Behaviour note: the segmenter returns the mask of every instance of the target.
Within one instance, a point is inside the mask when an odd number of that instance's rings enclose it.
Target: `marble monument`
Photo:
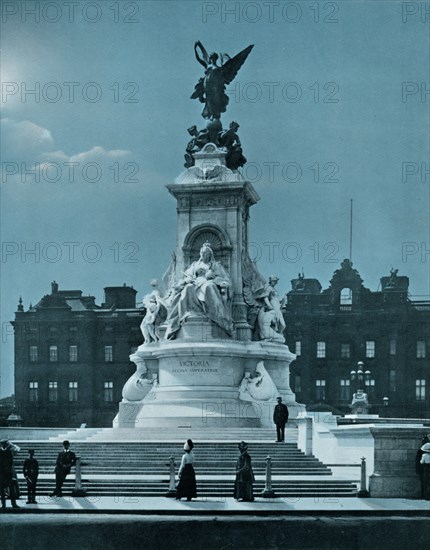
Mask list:
[[[239,170],[246,162],[238,134],[239,124],[232,121],[224,131],[220,118],[229,103],[224,86],[232,81],[252,50],[250,46],[232,58],[226,54],[208,54],[200,42],[195,42],[195,57],[205,70],[191,97],[205,103],[202,115],[206,122],[205,127],[199,130],[195,125],[188,129],[191,139],[185,150],[185,169],[167,189],[177,202],[177,225],[176,246],[171,263],[160,283],[155,279],[151,281],[152,290],[142,300],[146,313],[141,326],[144,342],[130,358],[136,365],[136,373],[127,381],[114,426],[143,428],[156,426],[225,427],[260,427],[273,425],[272,417],[277,395],[281,396],[290,409],[290,417],[294,418],[304,411],[304,406],[297,403],[289,384],[289,365],[295,358],[286,345],[283,333],[285,326],[280,298],[277,289],[278,278],[273,275],[265,280],[248,254],[249,211],[259,200],[259,196],[250,182],[245,179]]]

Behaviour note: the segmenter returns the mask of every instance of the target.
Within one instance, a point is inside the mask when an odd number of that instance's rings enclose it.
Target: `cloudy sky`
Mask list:
[[[132,2],[80,2],[75,7],[59,2],[3,2],[1,51],[2,63],[1,130],[2,163],[1,206],[1,307],[2,337],[1,396],[13,392],[13,341],[10,327],[20,294],[26,308],[50,291],[50,282],[55,279],[62,289],[81,289],[103,301],[103,287],[127,283],[138,289],[139,300],[147,291],[149,278],[162,276],[175,244],[176,203],[165,188],[181,172],[189,125],[203,126],[200,103],[189,98],[202,71],[193,54],[194,41],[201,40],[209,51],[226,52],[232,56],[250,44],[256,45],[229,90],[230,102],[223,125],[237,119],[247,164],[243,171],[262,199],[251,211],[251,252],[263,274],[278,274],[282,293],[290,289],[290,279],[303,269],[306,277],[317,277],[326,289],[333,272],[349,253],[349,200],[354,199],[353,261],[368,288],[377,290],[380,276],[387,275],[393,266],[410,278],[411,295],[429,295],[429,160],[429,39],[428,22],[418,3],[387,1],[210,2],[145,0]]]

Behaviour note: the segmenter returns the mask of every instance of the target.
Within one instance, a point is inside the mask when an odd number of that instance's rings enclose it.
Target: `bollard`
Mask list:
[[[367,490],[366,475],[366,458],[362,456],[361,461],[361,474],[360,489],[357,493],[357,497],[369,497],[370,495],[369,491]]]
[[[170,475],[169,484],[169,489],[167,493],[166,492],[166,497],[175,498],[177,493],[175,483],[175,465],[174,458],[172,455],[169,459],[169,477]]]
[[[262,497],[265,498],[274,498],[275,494],[272,488],[272,477],[271,468],[272,464],[271,457],[267,455],[266,462],[266,475],[265,488],[262,492]]]
[[[72,491],[72,496],[77,497],[83,497],[86,495],[86,491],[82,486],[82,466],[81,459],[78,455],[78,457],[76,457],[75,470],[75,485],[73,490]]]

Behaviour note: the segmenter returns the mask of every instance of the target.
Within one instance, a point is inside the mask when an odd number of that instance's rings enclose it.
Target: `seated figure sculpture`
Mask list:
[[[191,264],[183,274],[183,276],[173,288],[173,294],[166,321],[167,327],[165,339],[174,339],[182,324],[190,315],[203,315],[225,331],[228,335],[232,335],[233,327],[231,312],[231,300],[230,293],[231,281],[227,272],[221,264],[215,260],[210,243],[206,242],[201,246],[199,259]]]

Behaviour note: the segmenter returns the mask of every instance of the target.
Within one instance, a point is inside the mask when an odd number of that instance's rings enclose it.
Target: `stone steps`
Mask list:
[[[235,429],[234,440],[207,441],[195,439],[196,470],[199,497],[232,497],[235,466],[238,456],[237,444],[241,439],[248,440],[254,471],[257,477],[255,488],[256,496],[264,489],[266,458],[268,454],[272,459],[273,488],[279,496],[298,498],[305,496],[355,496],[357,487],[355,482],[333,479],[331,470],[313,456],[307,456],[297,448],[297,442],[292,440],[282,444],[273,442],[273,430],[259,430],[258,440],[242,437],[245,431],[255,433],[254,429]],[[166,494],[169,484],[169,457],[174,456],[176,474],[183,454],[182,446],[185,439],[182,435],[178,441],[166,439],[158,441],[149,437],[147,441],[136,440],[130,441],[94,440],[98,433],[86,440],[79,439],[72,442],[71,448],[82,460],[82,471],[83,485],[89,496],[110,495],[128,497],[162,496]],[[27,448],[34,448],[42,476],[38,484],[38,492],[42,495],[51,493],[54,485],[54,468],[57,454],[61,449],[61,442],[51,441],[16,442],[22,449],[15,457],[15,463],[23,490],[25,485],[22,480],[22,464],[27,455]],[[65,484],[65,492],[70,492],[74,484],[74,469]],[[264,432],[270,433],[270,440],[260,440]],[[153,436],[161,437],[159,431],[153,431]],[[220,433],[212,430],[210,436]]]
[[[164,442],[173,441],[184,441],[189,438],[202,441],[208,440],[213,441],[252,441],[261,440],[273,442],[276,437],[276,433],[275,429],[263,428],[209,428],[205,429],[188,427],[168,428],[153,428],[149,427],[145,428],[81,428],[49,438],[52,442],[61,442],[66,439],[70,441],[112,442],[119,441],[149,441],[160,440]],[[297,441],[297,428],[294,421],[286,427],[285,435],[287,440],[294,442]]]
[[[169,459],[172,455],[177,469],[180,463],[182,454],[181,446],[174,443],[144,442],[123,443],[89,442],[75,442],[72,448],[76,454],[82,458],[84,475],[90,476],[94,474],[149,475],[167,475]],[[272,457],[272,471],[274,475],[330,475],[332,471],[313,456],[306,456],[297,447],[296,443],[287,443],[283,444],[256,442],[249,443],[249,450],[255,471],[259,475],[265,472],[267,455]],[[238,455],[237,444],[228,442],[223,443],[203,442],[196,445],[196,470],[206,474],[221,475],[230,475],[234,470]],[[61,448],[58,444],[51,442],[30,442],[35,450],[41,473],[48,474],[53,473],[56,457]],[[27,455],[25,446],[21,444],[21,451],[15,456],[15,463],[23,462]]]

